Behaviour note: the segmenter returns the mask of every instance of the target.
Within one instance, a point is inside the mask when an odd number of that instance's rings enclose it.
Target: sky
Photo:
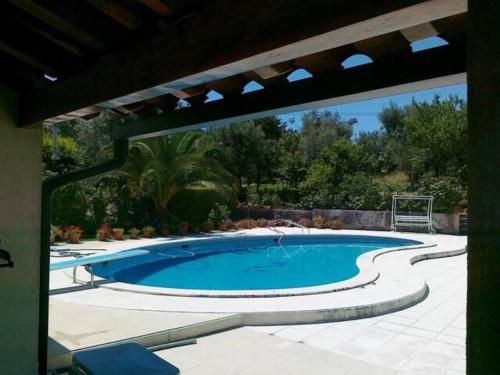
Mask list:
[[[360,132],[376,131],[381,128],[381,124],[376,116],[391,102],[401,106],[411,103],[414,98],[417,102],[431,101],[436,94],[443,98],[454,95],[466,100],[466,84],[460,84],[409,93],[350,103],[334,106],[319,108],[321,110],[327,110],[333,112],[338,112],[343,119],[356,118],[358,121],[354,128],[354,137]],[[445,40],[438,37],[430,37],[411,43],[412,52],[415,52],[438,47],[448,44]],[[342,63],[344,69],[369,63],[373,61],[366,55],[357,54],[350,57]],[[287,122],[291,128],[300,128],[302,112],[293,112],[277,116],[284,122]],[[290,74],[287,79],[291,82],[312,77],[310,73],[303,69],[298,69]],[[250,92],[262,89],[264,88],[257,83],[253,81],[246,85],[243,93]],[[215,92],[209,92],[207,102],[222,99],[221,95]]]

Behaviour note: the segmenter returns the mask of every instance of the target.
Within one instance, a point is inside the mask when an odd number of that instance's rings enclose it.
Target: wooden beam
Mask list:
[[[403,35],[409,42],[413,42],[422,39],[434,36],[438,34],[436,30],[430,22],[402,30],[400,31]]]
[[[140,0],[140,2],[162,16],[166,17],[171,15],[173,11],[160,0]]]
[[[128,104],[268,66],[292,60],[299,57],[323,51],[463,12],[467,9],[466,0],[360,0],[355,4],[342,0],[317,0],[309,3],[302,0],[250,1],[222,0],[205,12],[191,16],[179,24],[173,24],[160,34],[128,49],[108,56],[79,74],[46,88],[29,92],[22,98],[21,123],[25,125],[39,122],[61,114],[96,104],[105,108]],[[252,25],[242,29],[242,25]]]
[[[465,81],[465,45],[458,46],[446,46],[416,53],[396,60],[391,58],[370,64],[333,73],[318,75],[312,78],[285,84],[203,105],[196,108],[173,111],[152,117],[115,125],[112,130],[113,139],[128,138],[133,139],[156,136],[168,133],[198,129],[217,125],[222,125],[267,116],[350,102],[459,83]]]
[[[101,51],[106,48],[105,44],[95,38],[91,35],[75,26],[71,23],[43,7],[30,0],[7,0],[24,11],[35,17],[64,34],[70,37],[91,49],[97,51]]]
[[[51,33],[45,31],[38,27],[37,27],[30,23],[21,20],[16,17],[12,17],[12,21],[13,20],[32,32],[45,38],[60,47],[68,51],[77,56],[81,56],[84,54],[79,47],[74,44],[60,38],[56,36]]]
[[[55,74],[55,70],[50,66],[36,58],[27,54],[12,46],[0,40],[0,50],[16,58],[26,64],[36,69],[41,73],[51,74]]]
[[[142,22],[133,11],[124,7],[122,3],[116,0],[86,0],[91,4],[102,12],[109,16],[128,28],[132,30],[136,30],[141,26]]]

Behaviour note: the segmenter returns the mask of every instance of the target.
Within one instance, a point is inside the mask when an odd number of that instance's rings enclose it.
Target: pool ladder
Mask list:
[[[308,234],[310,231],[310,229],[302,225],[291,220],[285,219],[275,219],[277,220],[272,220],[268,222],[267,228],[272,231],[280,235],[277,241],[281,246],[281,241],[283,237],[287,234],[283,231],[277,228],[278,224],[282,224],[286,223],[286,227],[297,227],[302,229],[302,233],[306,229]]]

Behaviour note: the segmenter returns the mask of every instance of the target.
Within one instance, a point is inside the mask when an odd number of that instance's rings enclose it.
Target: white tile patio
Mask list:
[[[430,289],[428,298],[417,305],[398,312],[373,318],[344,322],[303,325],[241,328],[199,339],[196,345],[165,350],[157,353],[180,367],[185,375],[204,374],[331,374],[352,375],[356,374],[407,375],[456,375],[465,374],[465,304],[466,282],[466,255],[456,257],[425,261],[414,265],[428,281]],[[433,325],[417,327],[418,322],[438,322]]]

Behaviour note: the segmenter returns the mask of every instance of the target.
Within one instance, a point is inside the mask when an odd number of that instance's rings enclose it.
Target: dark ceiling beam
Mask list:
[[[132,30],[138,29],[142,24],[142,22],[137,16],[134,12],[124,6],[122,2],[115,0],[86,0],[96,8],[107,15],[128,28]]]
[[[55,29],[56,29],[63,34],[68,36],[91,49],[95,51],[102,51],[106,48],[105,44],[95,38],[91,35],[77,27],[73,24],[64,19],[40,5],[30,0],[8,0],[9,2]]]
[[[142,3],[158,14],[164,17],[170,16],[172,14],[172,10],[160,0],[138,0]]]
[[[227,124],[267,116],[356,101],[460,83],[465,81],[466,62],[465,45],[441,47],[416,53],[396,59],[386,59],[366,65],[337,72],[319,75],[312,78],[272,87],[259,91],[204,104],[197,107],[168,112],[147,118],[139,119],[114,125],[111,136],[115,139],[127,138],[134,139],[157,136],[180,131],[194,130],[211,126]]]
[[[12,56],[26,64],[36,69],[41,73],[51,74],[51,75],[55,74],[55,70],[50,66],[44,62],[6,43],[0,40],[0,50]]]
[[[259,0],[249,1],[221,0],[204,12],[191,15],[180,22],[169,26],[159,34],[141,43],[119,51],[102,59],[94,65],[74,76],[44,88],[27,92],[21,99],[21,126],[33,125],[56,116],[96,104],[104,109],[129,104],[260,68],[292,60],[299,57],[323,51],[467,11],[467,0],[359,0],[355,3],[343,0],[318,0],[314,1],[292,0]]]
[[[26,22],[14,17],[12,17],[13,20],[32,32],[46,39],[60,47],[68,51],[77,56],[82,56],[83,54],[82,50],[78,46],[52,34],[30,23]]]

